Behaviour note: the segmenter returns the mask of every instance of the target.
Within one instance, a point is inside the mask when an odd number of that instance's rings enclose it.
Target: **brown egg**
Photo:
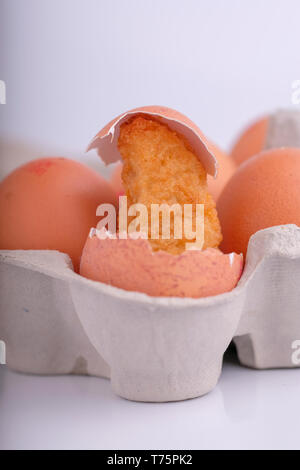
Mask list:
[[[79,270],[80,257],[87,236],[91,227],[97,225],[96,209],[99,204],[106,202],[116,204],[116,197],[109,183],[104,180],[99,174],[78,162],[60,157],[51,157],[32,161],[16,169],[0,183],[0,249],[7,249],[11,250],[20,249],[42,249],[57,250],[69,254],[73,262],[75,270]]]
[[[205,297],[229,291],[235,287],[241,275],[243,263],[242,257],[236,254],[224,255],[217,248],[222,238],[214,201],[207,188],[207,174],[215,175],[216,169],[215,148],[189,119],[176,111],[161,107],[151,107],[141,108],[125,113],[109,123],[94,139],[88,148],[96,148],[100,156],[108,163],[123,159],[124,165],[122,177],[128,204],[141,204],[149,210],[152,204],[178,204],[182,207],[186,204],[204,204],[204,249],[197,248],[187,249],[186,238],[174,236],[174,221],[171,222],[171,237],[167,239],[152,239],[150,227],[146,230],[147,239],[134,239],[130,236],[126,239],[106,232],[106,238],[99,239],[94,231],[87,240],[82,256],[80,272],[85,277],[128,290],[145,293],[152,296]],[[120,166],[114,170],[116,181],[116,192],[121,194]]]
[[[215,201],[217,201],[222,191],[233,174],[237,167],[233,159],[218,147],[212,143],[211,145],[214,150],[214,155],[218,163],[218,174],[216,178],[208,174],[208,190],[210,194],[211,194]],[[125,194],[121,176],[122,170],[122,164],[118,163],[115,167],[112,173],[110,182],[113,188],[118,196]]]
[[[255,122],[246,129],[240,136],[234,145],[231,152],[231,157],[238,166],[251,157],[261,152],[264,148],[266,141],[268,126],[268,117],[263,117]]]
[[[288,224],[300,225],[300,149],[290,148],[283,148],[266,151],[250,159],[242,165],[238,169],[223,191],[219,199],[217,207],[223,234],[223,241],[220,247],[226,254],[232,251],[246,255],[248,244],[250,237],[258,231],[269,227]]]

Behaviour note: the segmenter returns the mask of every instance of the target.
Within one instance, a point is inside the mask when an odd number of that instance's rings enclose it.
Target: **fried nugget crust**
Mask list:
[[[135,117],[121,125],[118,146],[124,163],[122,174],[123,183],[128,201],[128,207],[134,203],[143,203],[148,208],[148,214],[151,214],[151,204],[180,204],[183,208],[183,204],[193,204],[193,219],[195,219],[195,204],[204,204],[204,244],[203,249],[210,247],[218,247],[222,239],[221,230],[214,201],[207,190],[207,175],[203,166],[184,138],[164,125],[151,118],[146,118],[140,115]],[[190,243],[194,240],[187,240],[184,236],[180,239],[174,239],[174,223],[171,217],[171,238],[167,240],[161,239],[151,241],[151,223],[149,223],[149,240],[154,251],[163,250],[175,255],[185,251],[187,242]]]

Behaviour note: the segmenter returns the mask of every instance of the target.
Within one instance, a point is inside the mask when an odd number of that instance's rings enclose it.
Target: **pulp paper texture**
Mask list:
[[[4,340],[6,344],[8,366],[17,371],[38,374],[88,374],[109,377],[109,368],[91,344],[85,333],[76,313],[70,292],[70,279],[77,276],[73,270],[72,263],[68,255],[54,251],[0,251],[0,339]]]
[[[68,256],[54,251],[0,251],[0,338],[6,342],[8,366],[17,371],[40,374],[87,374],[104,377],[110,376],[113,390],[119,395],[132,400],[157,402],[179,400],[200,396],[212,390],[217,384],[222,366],[223,355],[233,337],[237,346],[240,363],[254,368],[299,367],[293,360],[293,344],[300,339],[300,229],[292,224],[260,231],[251,238],[244,272],[237,287],[231,292],[214,297],[198,299],[180,298],[154,298],[141,293],[130,292],[84,278],[74,272]]]

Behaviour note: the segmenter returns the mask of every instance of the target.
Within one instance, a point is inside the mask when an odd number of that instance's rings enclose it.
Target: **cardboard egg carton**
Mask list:
[[[84,278],[74,272],[68,255],[53,251],[0,251],[0,339],[6,342],[8,366],[16,371],[35,374],[84,374],[110,378],[114,393],[131,400],[159,402],[181,400],[204,395],[216,387],[222,368],[223,354],[234,337],[241,364],[255,368],[291,368],[300,366],[300,288],[300,228],[293,225],[286,225],[260,231],[251,238],[243,275],[237,287],[231,292],[214,297],[198,299],[150,297],[144,294],[126,291]]]

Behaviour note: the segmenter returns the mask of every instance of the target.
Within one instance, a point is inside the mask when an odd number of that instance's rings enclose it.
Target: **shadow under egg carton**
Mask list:
[[[53,251],[0,251],[0,338],[6,342],[8,367],[21,372],[37,374],[84,374],[111,378],[112,388],[117,394],[130,400],[159,402],[189,399],[206,394],[216,386],[222,369],[223,354],[234,337],[241,364],[255,368],[287,368],[300,366],[300,361],[295,361],[294,342],[300,339],[300,229],[292,224],[263,230],[254,235],[250,241],[245,269],[238,285],[233,291],[214,297],[198,299],[150,297],[144,294],[126,291],[84,278],[74,272],[68,255]]]

